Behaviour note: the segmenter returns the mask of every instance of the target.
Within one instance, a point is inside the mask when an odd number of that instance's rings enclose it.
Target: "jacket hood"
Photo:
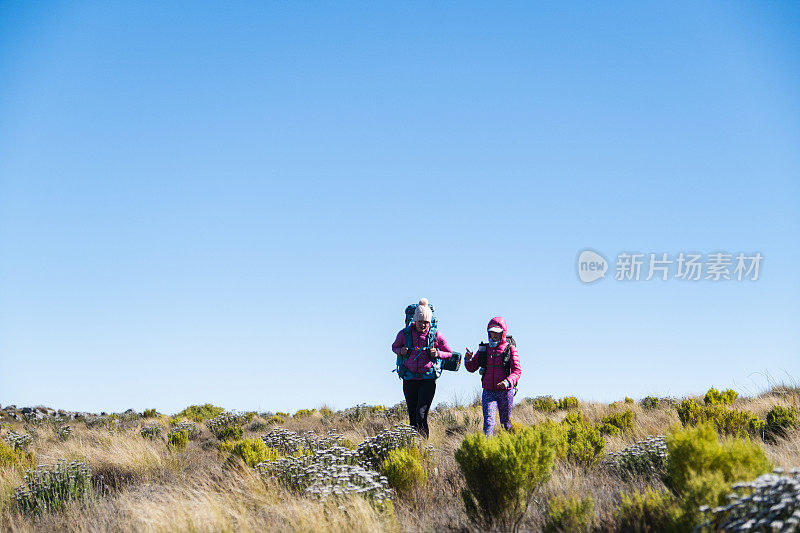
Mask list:
[[[487,337],[488,335],[488,329],[498,326],[502,328],[502,336],[500,341],[500,345],[504,344],[506,341],[507,328],[506,323],[503,317],[498,316],[491,319],[487,327]]]

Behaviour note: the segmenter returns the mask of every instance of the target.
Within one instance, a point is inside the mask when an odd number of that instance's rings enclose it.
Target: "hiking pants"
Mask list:
[[[428,413],[434,397],[436,386],[435,379],[428,379],[416,380],[410,379],[403,381],[403,390],[407,405],[409,417],[409,424],[416,429],[423,437],[427,438],[429,434],[429,430],[427,420]]]
[[[484,419],[483,430],[486,436],[492,436],[496,418],[496,412],[499,411],[501,424],[508,430],[511,430],[510,416],[513,403],[514,393],[513,389],[506,391],[494,391],[483,389],[482,396],[482,407]]]

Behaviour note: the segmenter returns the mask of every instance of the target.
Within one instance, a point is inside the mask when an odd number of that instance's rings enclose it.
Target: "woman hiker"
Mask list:
[[[452,357],[452,351],[439,331],[431,331],[433,319],[433,311],[426,298],[422,298],[414,311],[412,323],[398,333],[391,349],[398,357],[398,372],[403,380],[403,390],[409,414],[409,424],[416,429],[426,439],[429,434],[427,418],[434,396],[438,374],[435,367],[435,359],[446,359]]]

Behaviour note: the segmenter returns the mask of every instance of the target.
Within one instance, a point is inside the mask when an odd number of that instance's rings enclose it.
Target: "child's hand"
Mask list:
[[[504,380],[497,384],[497,387],[501,390],[508,390],[510,387],[510,385],[507,380]]]
[[[408,352],[408,348],[406,347],[402,347],[400,351],[400,355],[405,356]]]
[[[430,347],[430,357],[436,357],[438,353],[437,349],[432,347],[431,349]]]
[[[465,360],[467,361],[471,360],[474,354],[467,348],[465,350]]]

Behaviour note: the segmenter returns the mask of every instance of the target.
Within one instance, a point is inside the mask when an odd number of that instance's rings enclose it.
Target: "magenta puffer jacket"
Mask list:
[[[494,317],[488,324],[487,329],[497,326],[502,327],[502,335],[500,343],[494,349],[486,345],[487,355],[487,367],[482,379],[482,387],[487,390],[495,391],[502,390],[498,385],[504,380],[508,380],[512,388],[516,386],[521,376],[521,366],[516,347],[511,344],[511,359],[510,372],[507,376],[503,365],[503,360],[502,355],[506,348],[509,344],[506,339],[507,331],[506,323],[503,317]],[[464,363],[466,369],[470,372],[474,372],[479,369],[479,358],[476,352],[472,358]]]
[[[416,358],[413,352],[406,358],[405,365],[411,372],[423,374],[429,371],[433,366],[433,360],[429,357],[427,352],[420,352]],[[437,330],[434,345],[438,353],[437,357],[441,359],[445,359],[452,356],[452,351],[441,333]],[[419,333],[413,325],[411,325],[412,343],[414,348],[423,348],[427,347],[427,331],[424,333]],[[392,350],[395,354],[400,355],[400,351],[405,345],[405,336],[404,329],[401,329],[392,345]],[[412,378],[415,379],[424,379],[422,378]]]

